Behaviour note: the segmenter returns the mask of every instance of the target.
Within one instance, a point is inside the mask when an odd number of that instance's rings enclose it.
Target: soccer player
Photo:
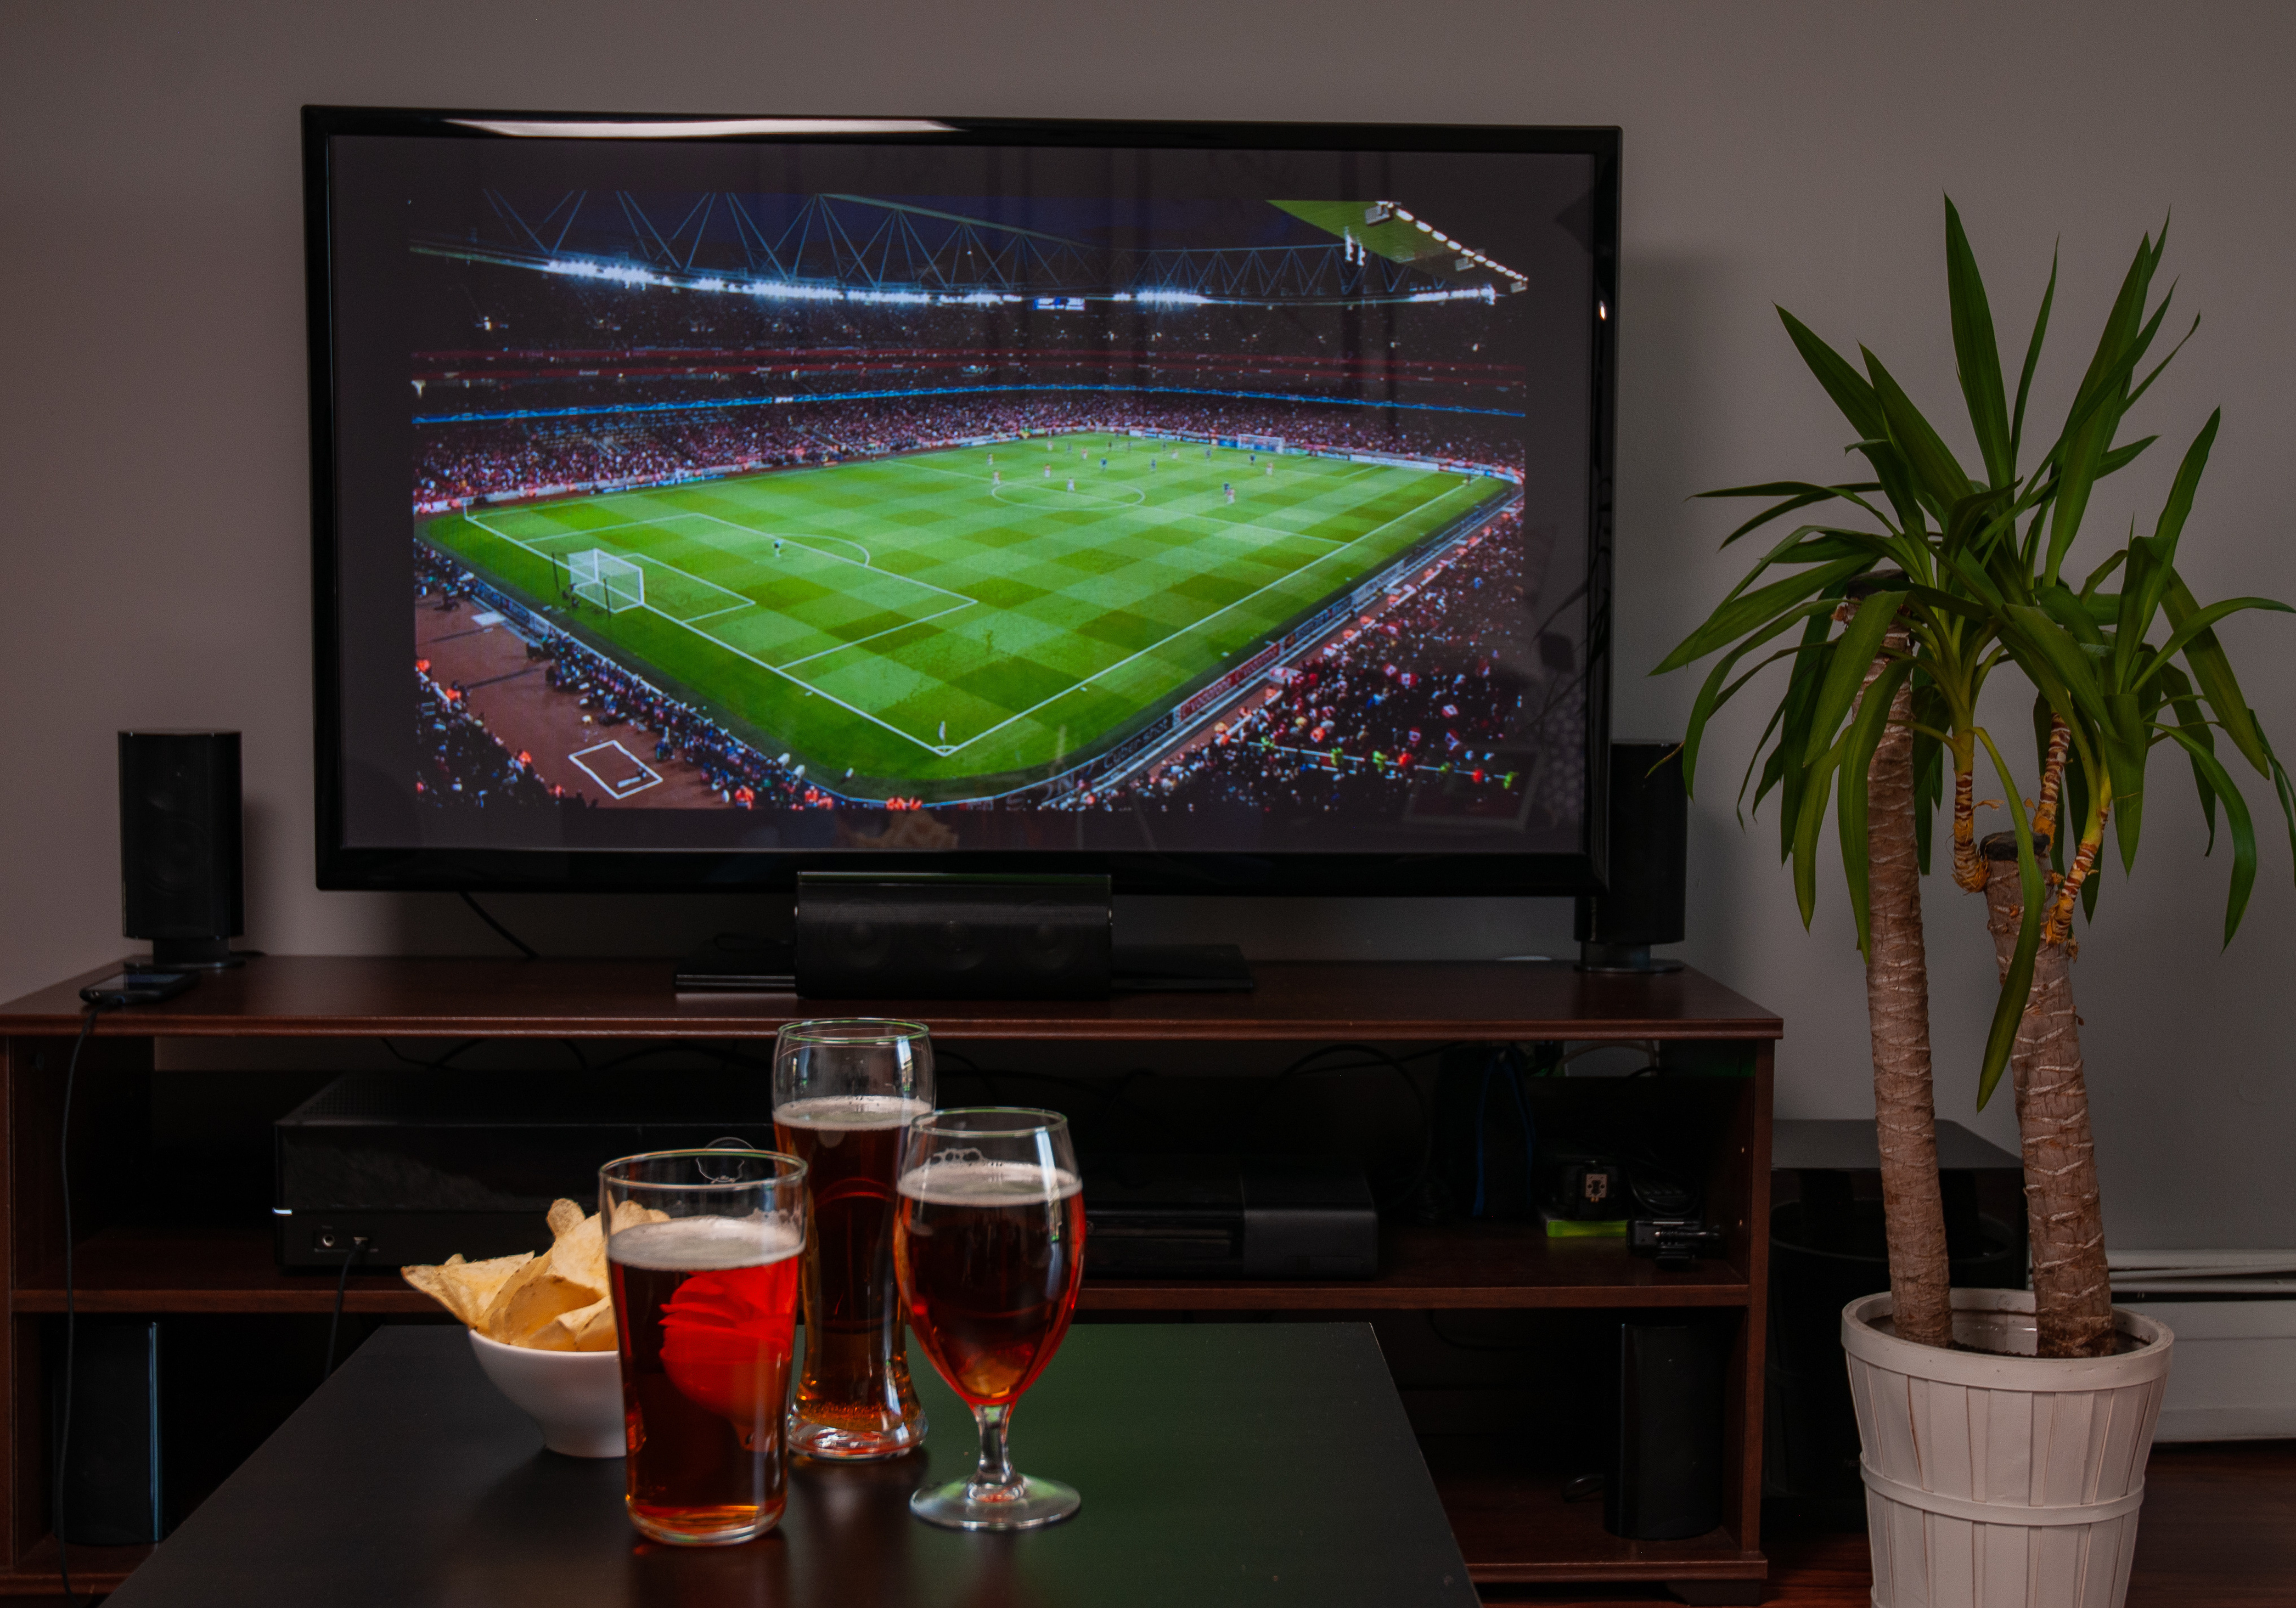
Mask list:
[[[947,742],[947,723],[945,718],[939,723],[938,733],[938,740],[943,743]]]
[[[1048,481],[1052,476],[1052,466],[1048,464],[1044,467],[1044,476]]]
[[[1158,461],[1152,455],[1150,466],[1152,472],[1158,469]]]
[[[774,555],[777,559],[782,555],[783,543],[782,538],[776,537],[774,541]]]
[[[1208,444],[1203,450],[1203,456],[1207,462],[1210,461],[1212,457],[1212,447]]]
[[[1272,477],[1273,470],[1274,466],[1272,461],[1269,464],[1266,466],[1264,472],[1267,476]]]
[[[1235,499],[1235,493],[1231,484],[1224,484],[1226,503],[1230,505],[1234,505]]]
[[[1072,493],[1076,488],[1076,483],[1073,475],[1068,478],[1066,484],[1067,490]]]
[[[1104,455],[1101,460],[1101,467],[1104,472],[1108,467],[1108,460]]]
[[[1001,487],[1001,471],[992,471],[992,488]]]

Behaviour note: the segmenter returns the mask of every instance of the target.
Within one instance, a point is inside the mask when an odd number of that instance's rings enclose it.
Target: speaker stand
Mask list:
[[[1580,943],[1581,956],[1575,968],[1580,972],[1607,973],[1663,974],[1683,971],[1685,963],[1669,957],[1653,957],[1649,944],[1611,944],[1587,941]]]
[[[130,957],[132,966],[158,971],[217,971],[242,966],[249,956],[233,951],[227,938],[154,939],[151,956]]]

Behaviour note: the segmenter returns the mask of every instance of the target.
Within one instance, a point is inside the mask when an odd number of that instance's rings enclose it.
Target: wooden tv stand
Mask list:
[[[1707,1210],[1726,1231],[1726,1257],[1676,1273],[1629,1256],[1620,1240],[1552,1241],[1533,1224],[1459,1222],[1387,1230],[1380,1276],[1365,1283],[1088,1280],[1081,1302],[1086,1310],[1289,1311],[1710,1309],[1736,1315],[1726,1423],[1726,1523],[1711,1535],[1677,1543],[1622,1541],[1602,1530],[1600,1501],[1564,1504],[1556,1472],[1512,1440],[1427,1436],[1429,1462],[1476,1582],[1489,1585],[1595,1580],[1677,1585],[1699,1602],[1759,1601],[1761,1414],[1773,1052],[1781,1021],[1695,971],[1651,977],[1583,974],[1558,963],[1257,963],[1251,994],[1132,996],[1094,1003],[838,1002],[835,1013],[916,1016],[946,1041],[1245,1042],[1663,1041],[1669,1071],[1656,1085],[1693,1079],[1722,1114],[1712,1133]],[[111,1198],[99,1143],[148,1110],[154,1039],[429,1038],[712,1040],[762,1036],[825,1008],[786,995],[676,995],[669,962],[280,957],[205,978],[179,998],[105,1015],[95,1024],[74,1099],[77,1310],[91,1314],[326,1314],[334,1300],[332,1282],[278,1273],[266,1221],[225,1228],[168,1223],[162,1206],[121,1209]],[[66,1059],[82,1018],[77,990],[109,966],[0,1006],[0,1073],[6,1077],[5,1235],[0,1235],[10,1318],[0,1350],[9,1407],[0,1596],[61,1592],[48,1501],[49,1407],[42,1341],[63,1309],[56,1127]],[[390,1272],[352,1276],[346,1308],[367,1314],[426,1314],[435,1309]],[[149,1549],[72,1547],[73,1584],[83,1592],[113,1587]]]

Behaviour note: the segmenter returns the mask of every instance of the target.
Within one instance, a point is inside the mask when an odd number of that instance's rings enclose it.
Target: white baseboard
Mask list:
[[[2296,1300],[2261,1299],[2244,1300],[2117,1300],[2116,1305],[2163,1322],[2176,1334],[2176,1347],[2155,1440],[2162,1442],[2296,1437]]]

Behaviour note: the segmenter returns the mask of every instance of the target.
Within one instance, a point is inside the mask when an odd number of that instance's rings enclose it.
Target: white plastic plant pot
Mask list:
[[[2174,1336],[2158,1321],[2115,1308],[2120,1352],[2104,1358],[2039,1358],[2030,1292],[1956,1288],[1952,1300],[1956,1350],[1902,1341],[1889,1330],[1890,1295],[1861,1297],[1844,1307],[1841,1331],[1863,1448],[1875,1608],[2120,1608],[2126,1596],[2147,1462],[2169,1366]]]

